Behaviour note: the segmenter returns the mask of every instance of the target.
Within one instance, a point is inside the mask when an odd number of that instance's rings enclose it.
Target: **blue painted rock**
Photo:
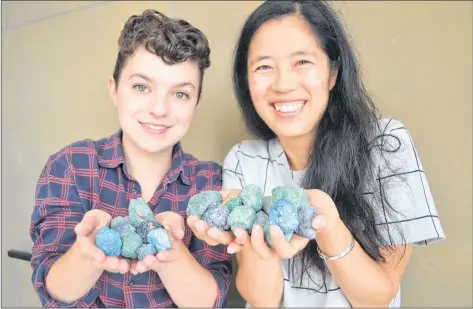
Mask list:
[[[172,242],[166,230],[162,228],[158,228],[153,230],[152,230],[148,233],[147,237],[148,243],[154,246],[157,252],[164,251],[170,249],[172,246]]]
[[[120,233],[106,226],[103,227],[97,232],[95,242],[96,246],[104,252],[106,256],[120,256],[122,244]]]
[[[269,216],[269,223],[277,225],[281,228],[284,234],[289,234],[294,232],[297,228],[299,224],[299,215],[298,210],[295,205],[288,200],[284,199],[279,199],[272,205]]]
[[[139,260],[143,260],[145,256],[150,255],[154,255],[154,257],[157,253],[156,247],[151,244],[143,244],[137,249],[137,253],[136,251]]]
[[[316,234],[316,230],[312,227],[312,222],[315,216],[316,212],[314,208],[307,204],[299,209],[299,220],[300,222],[298,227],[295,232],[297,234],[312,240],[315,239]]]

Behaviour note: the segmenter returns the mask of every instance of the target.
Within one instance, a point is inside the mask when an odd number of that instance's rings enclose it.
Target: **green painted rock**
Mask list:
[[[285,199],[289,201],[295,205],[297,209],[300,209],[302,206],[310,204],[308,196],[304,189],[297,187],[286,187],[280,186],[272,189],[272,203],[274,204],[277,200],[281,199]]]
[[[243,202],[240,197],[236,197],[229,200],[224,204],[229,209],[230,213],[235,207],[242,206],[244,205]]]
[[[217,191],[209,190],[211,191],[204,191],[197,194],[191,197],[188,204],[187,211],[188,216],[196,216],[201,219],[206,210],[211,206],[217,204],[221,204],[223,201],[222,195]]]
[[[137,233],[131,232],[125,232],[120,235],[122,241],[121,256],[132,259],[136,259],[138,256],[137,251],[138,253],[138,250],[141,246],[143,244],[142,239]]]
[[[248,184],[250,185],[247,185],[240,191],[239,196],[243,202],[244,205],[248,207],[252,207],[253,208],[255,212],[257,212],[262,209],[263,201],[263,195],[262,190],[258,186],[253,184]]]
[[[244,205],[246,206],[237,207],[232,210],[229,215],[227,223],[231,226],[231,230],[235,230],[236,228],[240,227],[249,231],[251,231],[253,225],[255,221],[256,214],[254,208]]]
[[[155,216],[153,212],[149,206],[142,197],[137,199],[130,200],[129,209],[128,207],[129,212],[128,221],[136,228],[138,228],[142,222],[149,221],[155,221]]]

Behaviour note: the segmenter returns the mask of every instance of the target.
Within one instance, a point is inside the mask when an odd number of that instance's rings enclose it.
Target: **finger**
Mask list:
[[[145,265],[147,269],[152,270],[156,270],[158,266],[158,262],[156,256],[152,255],[148,255],[144,257],[144,258],[141,262]]]
[[[98,227],[99,221],[97,217],[92,215],[88,215],[90,216],[84,216],[81,222],[78,223],[75,228],[75,231],[78,236],[88,236],[95,232],[96,228]]]
[[[123,274],[127,273],[130,269],[130,261],[126,259],[121,258],[120,260],[119,258],[119,271],[122,275]]]
[[[229,244],[227,248],[227,252],[230,254],[233,254],[239,252],[243,247],[243,246],[236,243],[237,242],[233,242]]]
[[[251,237],[251,244],[254,251],[263,259],[268,259],[273,253],[271,249],[267,244],[265,240],[264,230],[263,229],[260,225],[256,224],[253,227]]]
[[[173,239],[180,241],[183,239],[185,232],[183,228],[178,227],[174,226],[174,227],[168,225],[164,225],[165,230],[167,231],[170,236],[172,236]]]
[[[182,231],[183,234],[184,230],[184,222],[183,218],[180,214],[170,211],[165,211],[167,212],[160,213],[156,215],[156,220],[163,225],[165,225],[169,226],[174,230],[175,230],[177,234],[178,235],[182,232],[177,232],[178,231]]]
[[[142,261],[138,261],[137,263],[136,261],[135,271],[138,273],[143,273],[150,270],[150,268]],[[151,257],[154,258],[154,256]]]
[[[220,191],[221,195],[222,195],[223,203],[225,203],[229,200],[238,196],[240,191],[241,190],[235,189],[227,189],[229,190],[224,190]]]
[[[245,229],[238,227],[240,228],[236,228],[233,232],[235,236],[235,242],[241,246],[250,245],[250,237]]]
[[[296,234],[293,234],[292,239],[291,237],[290,245],[292,249],[292,251],[297,253],[298,252],[305,248],[309,242],[309,239]]]
[[[114,257],[108,256],[110,257],[107,257],[104,263],[107,270],[111,272],[119,272],[120,268],[120,263],[118,257]]]
[[[178,250],[176,249],[168,249],[170,250],[162,251],[158,252],[158,253],[156,256],[157,260],[164,263],[169,262],[171,262],[177,260],[178,256]]]
[[[225,231],[223,231],[215,227],[212,227],[208,229],[207,234],[210,238],[216,241],[221,244],[227,245],[231,243],[234,239],[235,237],[233,233]]]
[[[208,227],[207,223],[203,221],[196,217],[195,218],[197,219],[192,219],[190,220],[195,220],[189,223],[189,226],[195,235],[197,237],[200,239],[205,239],[207,235]]]
[[[140,263],[136,261],[132,261],[130,264],[130,272],[134,275],[138,274],[139,272],[137,270],[137,264]]]
[[[105,253],[100,249],[96,247],[95,242],[95,240],[91,237],[77,236],[77,240],[79,243],[82,254],[91,258],[96,261],[96,262],[101,263],[105,261],[106,257]]]
[[[286,259],[292,257],[294,254],[293,249],[287,240],[286,240],[284,235],[280,227],[276,225],[271,225],[270,228],[270,234],[271,240],[273,244],[274,249],[281,258]]]

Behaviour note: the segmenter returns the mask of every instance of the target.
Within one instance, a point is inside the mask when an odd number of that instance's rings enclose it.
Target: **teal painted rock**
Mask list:
[[[149,206],[142,197],[137,199],[130,200],[129,208],[128,209],[129,213],[128,220],[135,228],[138,228],[141,223],[147,221],[156,221],[153,212]]]
[[[262,209],[263,201],[263,194],[261,188],[256,185],[252,184],[248,184],[250,185],[247,185],[240,191],[239,196],[241,199],[244,205],[248,207],[252,207],[254,209],[255,213],[261,210]]]
[[[235,230],[236,228],[240,227],[246,230],[251,231],[253,225],[255,221],[256,214],[254,208],[244,205],[246,206],[235,207],[230,213],[228,217],[228,221],[227,221],[230,226],[231,230]]]
[[[236,207],[245,205],[243,203],[243,202],[240,197],[235,197],[229,200],[224,204],[229,210],[230,212]]]
[[[295,205],[298,210],[305,205],[310,205],[309,199],[307,194],[303,188],[292,186],[294,187],[288,187],[280,186],[272,189],[272,200],[273,204],[280,199],[285,199],[289,201]]]
[[[131,232],[125,232],[121,234],[122,247],[121,250],[121,255],[124,257],[132,259],[136,259],[138,257],[137,253],[137,249],[141,247],[142,243],[142,239],[141,238],[137,233]]]
[[[222,195],[217,191],[210,190],[208,191],[204,191],[197,194],[191,197],[188,204],[187,208],[187,212],[188,216],[196,216],[201,219],[206,210],[212,205],[221,204],[223,201]]]
[[[128,217],[128,216],[122,217],[124,216],[119,216],[112,219],[110,225],[111,228],[121,233],[126,232],[135,232],[136,230],[134,226],[129,222]]]

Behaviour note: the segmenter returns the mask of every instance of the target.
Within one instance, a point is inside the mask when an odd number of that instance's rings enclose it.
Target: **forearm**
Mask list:
[[[46,278],[45,282],[46,288],[50,296],[58,301],[67,303],[71,303],[80,298],[90,291],[102,274],[103,270],[94,265],[92,261],[83,257],[79,252],[79,251],[75,243],[66,253],[53,264]]]
[[[331,274],[353,307],[358,307],[387,306],[394,297],[397,291],[398,287],[393,284],[386,270],[382,268],[380,264],[371,259],[356,242],[354,247],[350,253],[341,259],[332,261],[326,261],[326,264]],[[342,221],[337,221],[331,230],[324,231],[324,235],[317,235],[317,242],[322,252],[329,256],[336,256],[348,248],[352,240],[352,235]]]
[[[212,307],[217,298],[218,290],[217,283],[211,272],[201,266],[189,251],[187,247],[180,243],[180,247],[181,255],[177,261],[160,265],[157,272],[166,289],[176,305],[179,307]]]
[[[254,252],[249,248],[244,248],[237,253],[238,271],[236,278],[236,286],[241,296],[253,307],[280,307],[281,300],[283,295],[284,281],[280,257],[275,256],[268,260],[263,260]]]

